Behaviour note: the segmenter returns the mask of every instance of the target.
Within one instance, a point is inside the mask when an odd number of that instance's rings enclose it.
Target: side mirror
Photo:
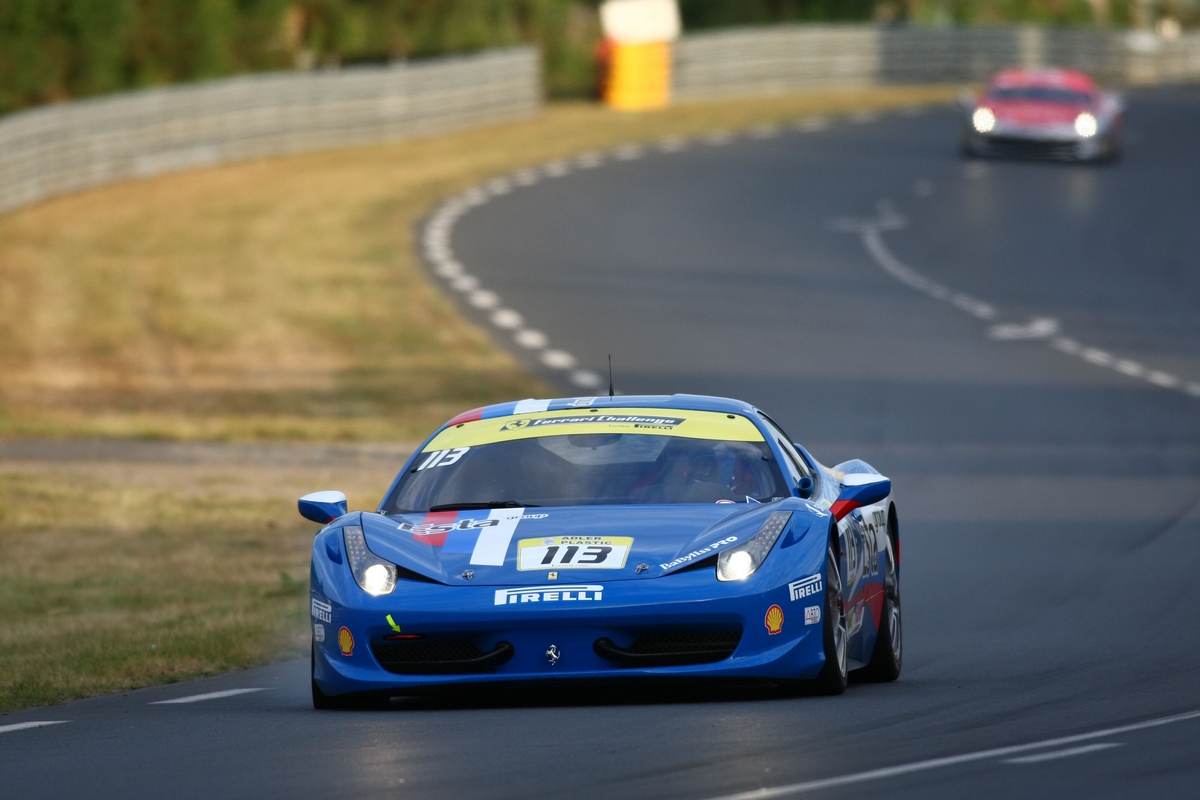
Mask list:
[[[888,497],[891,492],[891,480],[878,474],[860,474],[846,474],[841,481],[842,490],[837,501],[831,506],[830,510],[836,520],[840,520],[857,508],[877,503]]]
[[[308,494],[299,499],[298,504],[299,513],[306,519],[323,524],[327,523],[347,513],[347,499],[345,494],[339,491],[321,491]]]
[[[798,482],[798,493],[801,498],[808,499],[812,496],[814,485],[813,479],[807,476],[802,476]]]

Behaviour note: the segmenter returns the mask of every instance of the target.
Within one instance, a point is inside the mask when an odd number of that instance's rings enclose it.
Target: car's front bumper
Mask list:
[[[823,592],[792,602],[786,582],[748,592],[749,587],[717,582],[710,569],[650,580],[624,580],[600,584],[601,600],[595,600],[596,589],[572,590],[569,581],[548,587],[538,601],[508,602],[496,595],[504,586],[454,586],[404,581],[391,596],[371,597],[338,576],[313,571],[313,595],[323,605],[314,611],[314,625],[322,625],[323,641],[315,642],[314,678],[325,694],[337,695],[355,692],[414,692],[453,684],[522,681],[705,677],[711,678],[814,679],[824,665],[823,625],[805,620],[805,607],[824,606]],[[396,635],[419,635],[426,642],[468,643],[485,656],[507,642],[512,653],[501,663],[455,674],[418,674],[385,670],[379,654]],[[628,648],[641,637],[669,637],[673,631],[685,638],[707,631],[742,632],[731,654],[716,661],[670,666],[646,666],[617,662],[596,653],[597,640],[607,640],[618,649]],[[780,631],[771,634],[764,619],[769,609],[776,604],[784,614]],[[338,635],[344,627],[353,639],[353,647],[344,648],[350,639]]]
[[[1102,127],[1094,136],[1084,137],[1077,134],[1071,126],[1041,127],[1024,127],[1012,125],[998,125],[987,133],[979,133],[967,122],[964,132],[964,139],[969,150],[977,155],[1041,158],[1061,160],[1087,160],[1102,157],[1107,153],[1109,134],[1107,127]]]

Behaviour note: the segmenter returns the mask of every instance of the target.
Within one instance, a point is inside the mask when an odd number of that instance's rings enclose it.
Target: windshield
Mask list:
[[[1093,99],[1089,93],[1051,87],[1022,87],[998,88],[992,87],[988,94],[989,98],[999,101],[1022,102],[1042,102],[1086,106],[1091,104]]]
[[[669,412],[673,417],[552,417],[540,420],[546,427],[530,429],[528,420],[492,420],[489,428],[497,434],[480,436],[448,429],[431,442],[402,478],[384,506],[384,513],[421,512],[469,508],[621,504],[736,503],[763,502],[788,496],[789,492],[775,457],[757,429],[741,416],[737,424],[719,420],[734,435],[729,438],[700,438],[697,433],[715,432],[723,426],[698,418],[699,412]],[[674,435],[690,425],[692,436]],[[588,432],[570,433],[576,422]],[[477,443],[480,438],[500,438],[509,440]],[[626,429],[654,431],[643,433],[615,432]]]

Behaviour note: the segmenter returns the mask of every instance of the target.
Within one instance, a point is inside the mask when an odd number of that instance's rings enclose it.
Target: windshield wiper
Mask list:
[[[503,500],[501,501],[473,502],[453,503],[430,506],[429,512],[464,510],[498,509],[503,508],[516,508],[539,507],[535,504],[527,504],[509,500]]]

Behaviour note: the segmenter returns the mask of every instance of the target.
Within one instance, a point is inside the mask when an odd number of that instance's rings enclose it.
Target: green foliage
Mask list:
[[[686,29],[696,29],[781,22],[797,22],[866,21],[872,19],[877,4],[876,0],[679,0],[680,13]]]
[[[600,33],[595,0],[0,0],[0,113],[36,104],[114,91],[260,70],[423,57],[531,42],[539,43],[545,55],[548,91],[557,96],[589,93],[594,83],[592,51]]]

